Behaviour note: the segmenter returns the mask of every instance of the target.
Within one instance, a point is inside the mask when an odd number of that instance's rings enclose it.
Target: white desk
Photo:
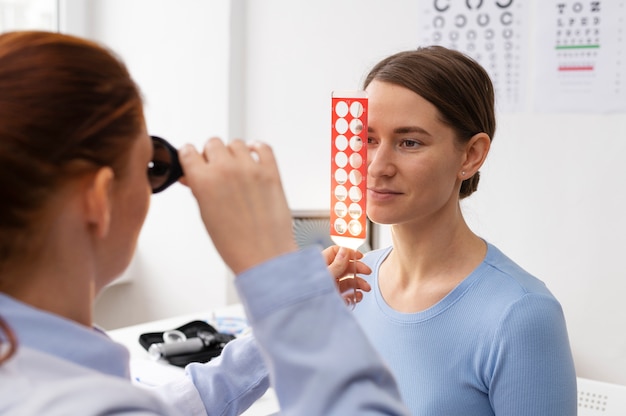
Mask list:
[[[241,305],[233,305],[228,307],[205,314],[193,314],[164,319],[113,330],[107,332],[112,339],[125,345],[130,352],[130,365],[132,381],[139,385],[159,385],[183,374],[183,368],[170,365],[163,361],[154,361],[150,359],[146,350],[138,343],[139,335],[143,333],[158,332],[176,328],[194,320],[202,320],[206,321],[220,330],[220,326],[216,322],[216,318],[230,318],[241,319],[246,317]],[[268,416],[278,414],[279,410],[278,402],[272,389],[271,389],[245,412],[242,416]]]

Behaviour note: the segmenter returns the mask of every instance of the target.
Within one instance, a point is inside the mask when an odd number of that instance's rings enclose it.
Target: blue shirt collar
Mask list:
[[[129,363],[129,351],[123,346],[113,341],[99,328],[84,326],[65,318],[33,307],[0,293],[0,314],[14,332],[18,341],[18,346],[23,345],[105,374],[126,378],[130,378]]]

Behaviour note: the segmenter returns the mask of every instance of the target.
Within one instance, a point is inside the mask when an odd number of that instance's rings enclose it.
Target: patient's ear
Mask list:
[[[462,179],[473,176],[482,166],[490,150],[491,139],[488,134],[484,133],[478,133],[471,138],[465,145],[465,158],[461,168],[464,176]]]
[[[89,175],[85,182],[84,193],[84,201],[85,217],[87,225],[96,237],[103,238],[108,234],[110,224],[112,201],[112,191],[114,176],[113,170],[109,167],[101,167],[93,174]]]

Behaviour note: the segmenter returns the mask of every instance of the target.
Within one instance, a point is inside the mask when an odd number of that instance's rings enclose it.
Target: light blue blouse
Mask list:
[[[363,261],[374,270],[367,278],[373,290],[356,307],[354,313],[371,340],[389,364],[399,384],[402,396],[414,416],[449,415],[478,416],[574,416],[577,410],[576,375],[563,312],[559,303],[544,283],[521,268],[494,246],[489,243],[486,256],[479,266],[440,301],[428,309],[414,313],[401,313],[388,306],[380,290],[378,271],[382,263],[391,251],[391,247],[368,253]]]

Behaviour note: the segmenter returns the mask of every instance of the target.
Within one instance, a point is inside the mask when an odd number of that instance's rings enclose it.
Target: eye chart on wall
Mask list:
[[[626,111],[626,38],[626,0],[549,0],[541,3],[536,18],[537,28],[535,70],[536,76],[535,111],[605,112]]]
[[[496,107],[499,112],[513,112],[520,111],[525,107],[527,70],[525,65],[528,41],[529,0],[421,0],[418,22],[420,33],[420,46],[436,44],[461,51],[478,61],[488,72],[493,82],[496,95]]]

